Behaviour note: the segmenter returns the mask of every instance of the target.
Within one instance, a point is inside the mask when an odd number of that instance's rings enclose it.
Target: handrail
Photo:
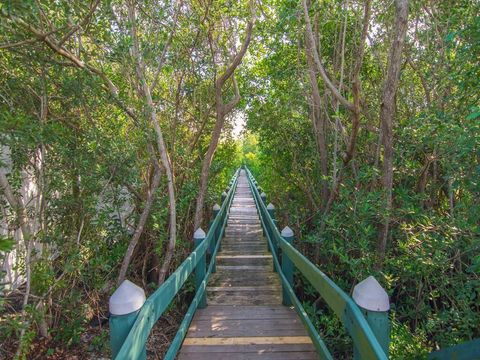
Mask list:
[[[319,355],[325,359],[333,359],[307,315],[283,271],[278,258],[277,249],[281,249],[283,255],[287,256],[304,276],[320,294],[327,304],[342,321],[353,341],[355,350],[359,353],[362,359],[387,359],[387,356],[381,346],[358,306],[350,297],[312,263],[282,237],[267,209],[257,188],[254,183],[254,178],[249,169],[245,167],[248,175],[248,179],[255,201],[266,237],[269,243],[276,269],[281,279],[283,286],[294,305],[295,309],[305,325],[315,347]]]
[[[194,298],[190,306],[164,359],[174,359],[184,339],[190,323],[202,297],[205,293],[207,283],[210,275],[215,265],[215,256],[220,244],[228,218],[228,211],[232,202],[238,180],[238,176],[240,172],[239,168],[235,173],[230,183],[230,188],[226,197],[223,201],[220,210],[212,223],[205,239],[199,244],[177,269],[145,302],[140,310],[136,319],[115,358],[117,360],[130,359],[135,360],[141,358],[149,335],[156,322],[169,306],[174,298],[197,266],[200,261],[206,254],[211,245],[212,241],[215,242],[214,250],[210,257],[210,262],[206,273],[202,282],[198,284]]]

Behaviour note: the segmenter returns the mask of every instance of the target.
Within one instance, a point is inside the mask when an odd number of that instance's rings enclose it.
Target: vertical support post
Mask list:
[[[205,253],[200,259],[195,268],[195,281],[196,291],[198,291],[205,277],[206,269],[206,258]],[[195,231],[194,236],[194,242],[195,250],[205,239],[206,235],[204,231],[200,228]],[[198,304],[198,308],[205,308],[207,304],[206,301],[206,292],[204,292]]]
[[[214,255],[214,251],[219,240],[220,242],[219,236],[220,226],[218,226],[214,231],[213,238],[211,239],[210,246],[210,254],[211,256],[210,261],[213,262],[212,271],[212,272],[216,272],[216,261]],[[213,218],[210,225],[210,229],[218,215],[220,210],[220,206],[216,203],[213,207]]]
[[[225,191],[223,192],[222,192],[221,197],[222,205],[223,203],[227,197],[227,193]]]
[[[270,216],[273,221],[274,225],[276,226],[275,210],[275,206],[271,203],[270,202],[267,206],[267,210]]]
[[[290,285],[293,289],[293,263],[283,251],[282,253],[282,271]],[[287,226],[282,230],[281,235],[287,243],[292,244],[294,239],[294,234],[291,228]],[[283,305],[290,306],[292,303],[289,295],[287,290],[286,290],[285,286],[282,286],[283,290]]]
[[[272,248],[270,248],[270,243],[269,246],[269,250],[273,253],[278,257],[278,245],[273,234],[274,234],[274,229],[272,228],[273,229],[269,229],[269,233],[272,245]],[[270,202],[267,206],[267,211],[273,222],[274,226],[275,228],[276,226],[275,213],[275,206],[271,203]],[[277,270],[275,264],[275,262],[273,262],[273,271],[276,272]]]
[[[388,358],[388,354],[390,339],[390,327],[388,313],[390,307],[388,295],[386,292],[373,276],[369,276],[368,278],[357,284],[354,288],[352,297],[364,315],[371,329],[385,353]],[[358,348],[354,346],[354,360],[360,360],[361,358],[360,353]]]
[[[263,192],[260,194],[261,200],[262,200],[264,204],[266,204],[267,198],[267,196],[265,192]]]
[[[143,289],[128,280],[124,280],[112,295],[109,300],[109,309],[110,315],[109,319],[110,335],[110,346],[111,346],[112,360],[116,357],[131,329],[146,299],[145,294]],[[139,358],[141,360],[146,360],[146,348],[144,343],[143,348]]]

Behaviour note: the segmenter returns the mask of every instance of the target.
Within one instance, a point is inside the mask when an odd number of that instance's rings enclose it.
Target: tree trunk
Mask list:
[[[313,58],[313,51],[311,43],[308,36],[306,38],[306,46],[308,71],[309,79],[312,91],[312,120],[320,162],[320,172],[322,177],[321,182],[321,208],[324,209],[328,200],[328,184],[327,180],[328,174],[328,159],[325,130],[326,130],[325,118],[322,114],[321,109],[321,99],[316,74],[316,70]]]
[[[148,190],[147,197],[146,201],[137,226],[128,246],[127,250],[124,256],[122,264],[117,281],[117,285],[120,285],[124,280],[135,249],[138,242],[143,232],[151,210],[155,198],[155,194],[158,187],[160,183],[161,175],[160,168],[156,165],[154,165],[154,175],[151,183]]]
[[[202,168],[200,176],[200,180],[199,191],[197,197],[194,221],[194,230],[198,229],[202,225],[203,217],[203,210],[208,183],[210,168],[218,143],[225,120],[225,116],[233,110],[240,100],[240,96],[237,84],[234,76],[234,72],[241,62],[248,48],[251,38],[253,26],[253,20],[250,20],[247,25],[246,35],[239,52],[234,57],[232,62],[225,71],[215,82],[215,95],[216,117],[216,121],[209,147],[205,156],[202,162]],[[222,92],[225,84],[232,77],[235,93],[234,97],[229,103],[224,104]]]
[[[388,63],[387,75],[382,94],[382,99],[380,111],[380,119],[382,135],[382,144],[384,152],[383,161],[383,180],[385,213],[383,223],[380,229],[377,246],[378,258],[378,268],[382,266],[385,256],[393,199],[392,195],[393,181],[393,121],[395,109],[395,96],[397,91],[401,66],[402,52],[407,29],[408,17],[408,0],[395,0],[396,10],[395,29],[395,33],[393,41],[391,45]]]
[[[157,146],[160,156],[167,178],[167,188],[169,200],[170,226],[170,234],[164,259],[159,275],[158,284],[160,285],[164,280],[172,259],[176,240],[176,208],[174,182],[173,175],[162,131],[158,122],[155,106],[152,99],[149,86],[147,84],[144,72],[145,66],[140,51],[136,27],[135,3],[131,0],[128,4],[128,13],[130,24],[130,30],[133,43],[132,51],[134,59],[136,63],[136,71],[139,83],[141,87],[141,93],[146,103],[146,111],[155,130]]]

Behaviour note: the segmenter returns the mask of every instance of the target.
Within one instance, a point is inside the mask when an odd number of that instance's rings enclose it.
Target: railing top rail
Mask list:
[[[366,359],[387,359],[387,356],[376,338],[361,311],[352,299],[325,274],[318,269],[318,268],[282,237],[273,220],[268,212],[267,207],[261,199],[261,196],[257,188],[254,184],[255,179],[249,169],[245,166],[256,202],[261,216],[261,220],[269,229],[275,241],[282,250],[291,260],[297,268],[320,294],[327,304],[335,313],[340,319],[346,328],[361,356]],[[272,250],[272,254],[275,258],[277,256]]]
[[[199,244],[174,272],[168,278],[145,302],[143,306],[139,311],[138,315],[129,333],[115,358],[119,360],[128,359],[137,359],[142,352],[151,330],[156,322],[167,309],[174,298],[192,273],[202,256],[206,254],[208,247],[216,231],[219,226],[225,227],[225,218],[234,195],[240,169],[238,168],[229,184],[230,188],[225,199],[222,204],[218,213],[211,225],[204,241]],[[205,291],[204,288],[197,291],[196,298],[199,291]]]

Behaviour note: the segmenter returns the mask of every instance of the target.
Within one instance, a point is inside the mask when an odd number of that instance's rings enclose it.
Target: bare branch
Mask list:
[[[304,11],[304,19],[305,17],[307,35],[311,44],[313,52],[314,60],[317,70],[322,78],[326,85],[338,101],[344,105],[349,111],[354,111],[354,105],[341,95],[341,94],[329,78],[323,65],[320,59],[315,40],[313,34],[312,27],[310,19],[308,12],[308,8],[306,2],[306,0],[302,0],[303,7]]]

